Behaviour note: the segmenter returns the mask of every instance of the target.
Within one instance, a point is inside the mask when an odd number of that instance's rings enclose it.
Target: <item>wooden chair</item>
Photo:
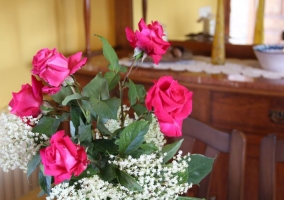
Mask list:
[[[262,200],[275,200],[276,198],[276,164],[279,163],[284,163],[284,140],[281,140],[277,139],[276,135],[272,134],[270,134],[262,139],[260,146],[260,174],[259,179],[260,177],[259,184],[259,199]]]
[[[183,122],[182,132],[184,140],[181,149],[183,153],[192,152],[194,146],[198,141],[203,143],[205,147],[205,151],[203,155],[210,157],[216,158],[214,162],[213,168],[211,172],[200,182],[198,189],[198,194],[195,194],[196,197],[210,199],[243,200],[244,173],[245,163],[246,141],[245,135],[241,132],[236,130],[232,131],[231,134],[220,131],[213,128],[195,119],[191,118],[186,118]],[[226,196],[219,198],[218,195],[210,194],[210,187],[215,183],[211,182],[211,176],[216,168],[214,167],[219,160],[217,158],[220,153],[228,154],[227,164],[228,168],[227,172],[225,166],[221,171],[222,176],[227,173],[227,182],[228,183],[217,187],[223,187],[219,190],[223,191],[225,190]],[[170,138],[171,141],[175,140],[179,140],[181,138]]]

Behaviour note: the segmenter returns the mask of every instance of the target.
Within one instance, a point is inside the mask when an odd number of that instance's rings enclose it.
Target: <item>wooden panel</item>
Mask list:
[[[229,43],[225,43],[225,50],[226,58],[232,58],[251,59],[256,59],[256,57],[253,51],[252,45],[233,45]],[[182,46],[191,51],[194,55],[198,55],[211,56],[212,43],[208,42],[187,41],[171,41],[169,42],[173,45],[180,46]]]
[[[284,124],[280,124],[272,122],[269,114],[271,110],[280,111],[284,111],[284,98],[278,97],[259,95],[246,94],[212,91],[211,96],[212,107],[211,108],[211,121],[213,126],[226,130],[233,128],[241,130],[245,132],[247,139],[247,152],[245,178],[245,199],[249,200],[254,199],[258,199],[258,192],[259,170],[259,152],[260,142],[264,135],[271,133],[276,133],[280,139],[284,137],[283,131],[284,129]],[[283,195],[279,190],[281,183],[283,186],[283,180],[278,179],[278,189],[277,191],[278,199],[282,199]]]
[[[209,100],[210,93],[208,90],[204,89],[189,88],[193,93],[193,107],[192,111],[191,116],[201,121],[208,123],[210,119],[209,116],[210,110],[209,110],[211,102]]]
[[[276,193],[276,198],[277,200],[284,199],[284,191],[283,193],[284,185],[284,163],[278,163],[276,167],[276,175],[277,173],[276,180],[276,186],[277,184]]]
[[[132,10],[132,0],[115,0],[115,19],[117,19],[115,22],[115,32],[117,48],[121,48],[125,49],[130,48],[129,42],[127,40],[125,36],[125,28],[128,27],[132,29],[133,25]]]
[[[257,134],[266,134],[270,132],[282,132],[284,129],[284,124],[278,124],[271,121],[270,114],[270,110],[284,111],[284,99],[260,95],[248,95],[235,93],[221,92],[214,92],[211,97],[212,107],[211,118],[213,124],[218,124],[218,126],[222,126],[219,124],[224,124],[225,127],[231,127],[242,128],[240,129],[245,132],[247,131],[252,132],[254,131],[259,133]]]

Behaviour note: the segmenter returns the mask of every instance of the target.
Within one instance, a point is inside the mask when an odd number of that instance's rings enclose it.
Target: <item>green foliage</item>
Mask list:
[[[50,176],[44,175],[42,171],[40,169],[39,174],[39,179],[38,181],[41,188],[46,194],[49,194],[51,189],[51,185],[52,177]]]
[[[119,65],[119,60],[116,53],[112,47],[108,42],[106,39],[101,36],[97,35],[94,36],[100,37],[99,38],[103,44],[103,53],[105,57],[109,63],[109,68],[110,70],[116,72],[114,73],[122,72],[126,72],[126,67]]]
[[[78,93],[77,93],[70,95],[66,97],[65,98],[62,102],[62,105],[64,106],[68,105],[66,104],[73,100],[83,99],[87,99],[87,97],[85,97]]]
[[[190,156],[191,160],[189,163],[188,170],[188,183],[198,184],[205,176],[211,172],[214,161],[214,158],[210,158],[203,155],[197,154],[193,154]]]
[[[89,165],[86,170],[82,172],[79,176],[72,176],[72,180],[75,181],[79,180],[86,177],[91,177],[98,174],[99,172],[99,170],[97,168],[93,167],[90,165]]]
[[[78,128],[80,124],[80,122],[84,117],[84,116],[79,106],[77,105],[72,105],[70,108],[70,114],[72,125],[74,129],[74,135],[72,134],[74,137],[76,132],[77,134],[78,132]]]
[[[108,165],[102,169],[101,170],[100,174],[99,175],[101,179],[102,177],[102,180],[107,181],[111,181],[117,177],[118,176],[117,171],[118,170],[114,165],[110,164],[111,165]]]
[[[98,73],[83,89],[83,94],[87,96],[101,100],[105,100],[110,98],[108,85],[108,81],[103,77],[101,73]]]
[[[73,94],[73,93],[70,87],[66,86],[64,87],[62,87],[59,92],[53,95],[52,94],[52,99],[56,102],[60,104],[61,104],[62,101],[68,96]]]
[[[94,112],[100,117],[104,119],[117,119],[117,112],[121,102],[121,100],[117,98],[112,98],[105,100],[100,100],[94,97],[91,97],[90,100],[91,107]]]
[[[120,75],[115,73],[116,72],[111,71],[110,72],[106,72],[104,76],[105,79],[107,80],[109,89],[110,90],[114,89],[117,85],[120,79]]]
[[[32,131],[36,133],[41,133],[51,137],[57,130],[59,125],[60,125],[61,119],[57,119],[49,116],[43,116],[38,123],[37,126],[34,127]]]
[[[80,142],[86,142],[84,141],[91,142],[93,138],[92,137],[92,129],[91,124],[87,124],[89,125],[83,125],[79,126],[78,134],[78,138]]]
[[[119,171],[118,176],[119,183],[125,187],[132,191],[140,191],[144,190],[142,188],[133,177],[122,171]]]
[[[119,153],[122,155],[129,155],[139,148],[143,142],[144,140],[144,136],[147,132],[149,128],[149,123],[145,121],[136,121],[129,125],[122,131],[119,142]]]
[[[144,87],[143,85],[135,84],[129,79],[129,84],[127,84],[129,88],[128,95],[131,107],[132,106],[138,101],[139,102],[145,103],[144,102],[144,100],[146,92]]]
[[[40,163],[41,161],[39,153],[37,153],[29,162],[27,168],[27,177],[28,177],[33,173],[36,168]]]
[[[165,163],[167,162],[176,154],[180,147],[183,141],[183,139],[178,141],[177,141],[171,144],[168,144],[163,147],[162,151],[163,153],[167,153],[165,157],[164,158],[163,162]]]
[[[118,153],[118,147],[113,140],[99,139],[93,141],[94,146],[95,147],[93,148],[99,152],[106,154],[108,154],[117,155]]]
[[[132,106],[133,109],[138,116],[141,116],[147,113],[147,110],[145,106],[140,104],[136,104]]]

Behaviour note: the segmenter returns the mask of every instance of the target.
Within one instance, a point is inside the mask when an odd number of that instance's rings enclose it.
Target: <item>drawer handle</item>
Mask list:
[[[274,122],[279,124],[284,123],[284,111],[281,111],[271,110],[269,114],[270,115],[270,119]]]

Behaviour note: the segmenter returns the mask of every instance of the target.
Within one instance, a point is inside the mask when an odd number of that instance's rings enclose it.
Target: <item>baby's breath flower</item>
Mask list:
[[[3,112],[0,116],[0,166],[6,173],[10,170],[14,170],[16,168],[20,168],[25,172],[27,169],[27,164],[38,151],[42,143],[48,140],[48,137],[44,135],[40,135],[36,133],[31,132],[32,127],[24,123],[24,121],[20,118],[15,115],[8,113]],[[29,122],[37,123],[38,119],[34,119],[31,117],[27,117],[23,120],[29,120]]]
[[[160,127],[157,119],[153,113],[152,115],[153,119],[151,124],[150,125],[149,130],[145,136],[144,137],[146,143],[152,143],[156,145],[159,149],[160,151],[166,142],[165,137],[164,139],[164,134],[160,131]]]

